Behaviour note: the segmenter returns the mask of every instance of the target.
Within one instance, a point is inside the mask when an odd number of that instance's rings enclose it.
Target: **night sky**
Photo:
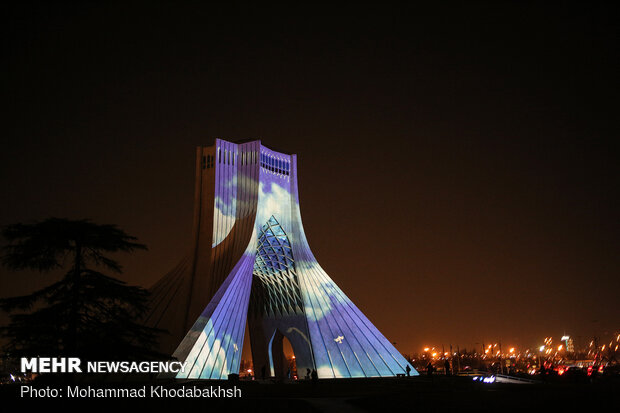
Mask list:
[[[620,330],[618,116],[619,77],[618,10],[606,5],[559,3],[550,5],[477,3],[418,6],[311,5],[286,7],[242,6],[216,10],[199,1],[180,4],[148,2],[128,6],[121,3],[24,3],[1,6],[3,119],[0,158],[0,225],[55,217],[89,218],[99,223],[115,223],[148,245],[149,251],[118,257],[124,266],[123,280],[148,287],[173,267],[189,249],[192,227],[195,146],[211,144],[216,137],[232,140],[259,138],[269,147],[298,155],[301,210],[310,246],[322,267],[401,352],[412,353],[427,345],[479,346],[494,340],[520,347],[535,346],[546,336],[567,333],[578,338],[577,343]],[[26,294],[49,283],[53,277],[0,271],[0,297]]]

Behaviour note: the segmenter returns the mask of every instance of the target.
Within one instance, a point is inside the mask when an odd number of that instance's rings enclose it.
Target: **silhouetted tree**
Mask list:
[[[0,309],[10,312],[22,311],[11,315],[11,323],[0,332],[10,340],[4,349],[14,356],[53,356],[66,355],[99,360],[140,358],[154,354],[149,350],[153,345],[157,330],[145,327],[137,322],[147,309],[148,291],[140,287],[128,286],[124,282],[101,273],[97,269],[118,274],[122,273],[120,264],[109,257],[108,253],[129,252],[147,247],[114,225],[99,225],[87,220],[73,220],[50,218],[44,221],[31,224],[14,224],[2,228],[2,234],[8,243],[2,250],[2,265],[11,270],[32,270],[47,272],[57,269],[68,269],[62,279],[29,295],[0,299]]]

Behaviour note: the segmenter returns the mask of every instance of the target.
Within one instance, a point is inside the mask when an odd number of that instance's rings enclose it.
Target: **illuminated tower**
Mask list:
[[[273,151],[256,140],[238,144],[216,139],[214,146],[197,147],[193,247],[185,259],[152,287],[152,310],[146,323],[169,331],[161,340],[162,351],[169,352],[179,360],[188,362],[188,368],[176,378],[220,379],[239,372],[246,322],[249,327],[254,370],[265,370],[267,376],[282,377],[286,368],[282,348],[284,336],[289,340],[295,354],[298,371],[317,370],[319,378],[394,376],[405,372],[408,364],[412,374],[419,374],[338,287],[318,264],[310,249],[303,230],[299,206],[296,156]]]

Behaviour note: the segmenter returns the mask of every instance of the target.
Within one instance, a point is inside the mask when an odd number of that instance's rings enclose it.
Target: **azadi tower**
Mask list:
[[[319,265],[311,251],[304,233],[299,204],[296,156],[274,151],[256,141],[233,143],[218,139],[213,146],[197,147],[193,244],[190,252],[181,263],[152,287],[152,309],[146,324],[168,331],[160,340],[161,350],[188,364],[186,371],[177,375],[178,379],[224,379],[231,373],[239,373],[246,321],[249,327],[251,348],[255,371],[265,370],[268,377],[283,377],[286,369],[283,351],[283,336],[291,342],[300,374],[316,369],[319,378],[379,377],[405,373],[408,365],[412,374],[419,374],[340,289]]]

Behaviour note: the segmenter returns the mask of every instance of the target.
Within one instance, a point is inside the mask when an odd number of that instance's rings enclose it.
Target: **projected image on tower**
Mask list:
[[[195,218],[195,244],[184,264],[163,278],[159,285],[176,286],[174,294],[169,288],[156,289],[158,301],[173,310],[161,310],[161,306],[154,306],[160,313],[159,322],[154,324],[160,328],[172,325],[186,326],[185,332],[176,331],[177,342],[173,354],[178,360],[187,361],[191,368],[175,377],[184,378],[221,379],[238,372],[247,321],[255,373],[264,372],[266,376],[284,377],[286,373],[282,343],[285,338],[294,351],[297,370],[303,372],[316,370],[319,378],[380,377],[405,373],[408,365],[414,375],[418,373],[338,287],[317,262],[308,245],[301,218],[296,173],[296,156],[271,150],[257,141],[237,144],[217,139],[214,146],[198,148]],[[213,162],[200,162],[207,157]]]

